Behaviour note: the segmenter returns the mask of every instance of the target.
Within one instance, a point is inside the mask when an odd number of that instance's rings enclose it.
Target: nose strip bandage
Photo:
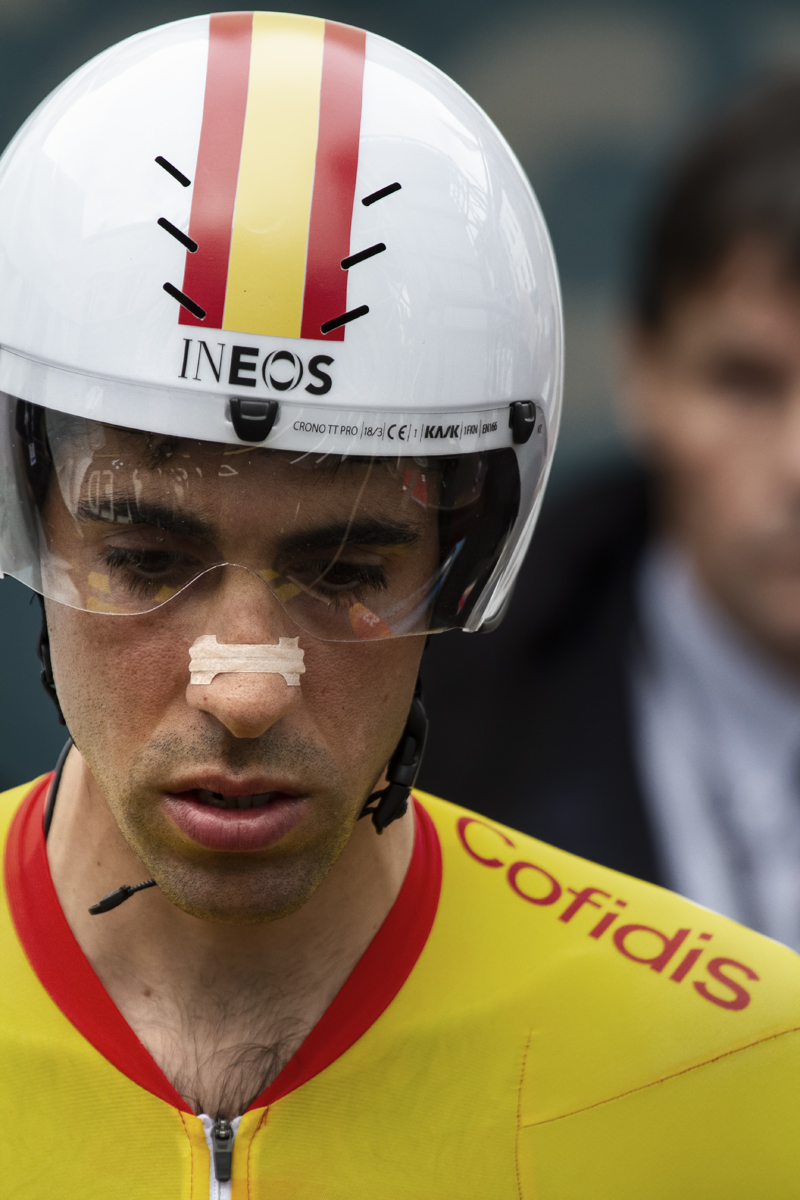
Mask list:
[[[300,686],[300,674],[305,673],[304,652],[298,645],[299,638],[280,638],[278,644],[232,644],[218,643],[216,635],[204,635],[197,638],[190,648],[190,684],[210,684],[216,675],[223,673],[274,673],[282,675],[288,686]]]

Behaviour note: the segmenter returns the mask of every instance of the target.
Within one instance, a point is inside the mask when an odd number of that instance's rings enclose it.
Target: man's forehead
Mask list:
[[[323,455],[276,450],[255,446],[238,446],[207,442],[104,426],[104,445],[96,450],[93,457],[105,456],[113,458],[115,469],[129,468],[161,478],[172,475],[182,476],[188,469],[197,478],[210,479],[257,478],[266,482],[273,479],[283,484],[318,488],[333,485],[361,484],[366,480],[378,486],[402,483],[407,471],[420,468],[412,459],[392,459],[350,455]]]
[[[213,541],[226,531],[261,536],[267,527],[277,535],[308,534],[326,527],[331,535],[352,542],[358,529],[360,540],[393,543],[416,541],[425,528],[434,528],[437,488],[430,474],[412,461],[311,455],[182,439],[107,426],[95,426],[83,443],[92,447],[88,458],[74,445],[73,460],[82,462],[81,478],[69,504],[79,521],[144,524]],[[430,491],[421,492],[417,482],[427,476],[431,481]],[[70,454],[69,436],[62,441],[61,452]],[[431,503],[419,503],[424,494]]]

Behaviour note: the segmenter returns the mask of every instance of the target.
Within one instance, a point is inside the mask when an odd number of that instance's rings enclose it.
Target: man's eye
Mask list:
[[[385,569],[380,566],[368,564],[350,563],[336,559],[307,562],[287,573],[305,588],[331,593],[354,592],[361,589],[384,591],[388,586]]]
[[[147,597],[164,585],[172,589],[180,589],[203,570],[203,564],[189,555],[170,550],[117,547],[106,547],[105,562],[112,580],[112,591],[122,589],[138,596]]]
[[[123,569],[132,570],[144,575],[155,577],[160,576],[176,568],[183,557],[173,552],[161,550],[145,550],[110,547],[106,553],[106,562],[110,569]]]

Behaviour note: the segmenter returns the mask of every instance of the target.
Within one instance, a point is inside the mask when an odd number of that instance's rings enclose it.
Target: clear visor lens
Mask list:
[[[324,640],[360,640],[431,632],[463,625],[501,553],[519,508],[519,479],[514,451],[498,450],[446,459],[325,457],[181,439],[108,426],[14,401],[17,471],[22,475],[37,563],[28,564],[28,581],[49,598],[79,609],[108,614],[144,614],[161,607],[205,602],[243,570],[267,588],[299,629]]]

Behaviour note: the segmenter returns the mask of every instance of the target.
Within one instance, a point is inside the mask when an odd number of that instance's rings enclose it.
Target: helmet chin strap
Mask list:
[[[60,724],[66,726],[54,682],[50,653],[49,634],[43,597],[37,593],[42,609],[42,625],[37,647],[37,653],[41,663],[40,679],[47,693],[54,702]],[[155,879],[150,879],[135,885],[123,885],[90,907],[89,912],[94,916],[111,910],[139,891],[157,886]],[[46,806],[44,817],[44,834],[46,839],[52,822],[56,797],[66,759],[73,744],[71,736],[62,751],[57,763]]]
[[[45,841],[49,834],[54,812],[57,795],[67,757],[73,745],[72,737],[68,737],[67,741],[61,752],[55,768],[46,803],[43,822]],[[100,900],[89,908],[91,915],[97,915],[112,910],[135,893],[157,885],[155,879],[150,879],[136,885],[123,885]],[[45,668],[42,673],[44,681]]]
[[[386,769],[387,787],[370,795],[358,819],[370,814],[377,832],[381,834],[388,824],[404,815],[407,811],[409,794],[416,780],[424,750],[428,731],[428,719],[423,706],[421,694],[421,681],[418,677],[410,710],[402,735]]]
[[[54,682],[51,662],[49,636],[44,599],[41,594],[36,593],[41,606],[42,614],[42,625],[37,647],[37,654],[41,664],[40,681],[56,707],[58,720],[61,725],[66,726]]]

